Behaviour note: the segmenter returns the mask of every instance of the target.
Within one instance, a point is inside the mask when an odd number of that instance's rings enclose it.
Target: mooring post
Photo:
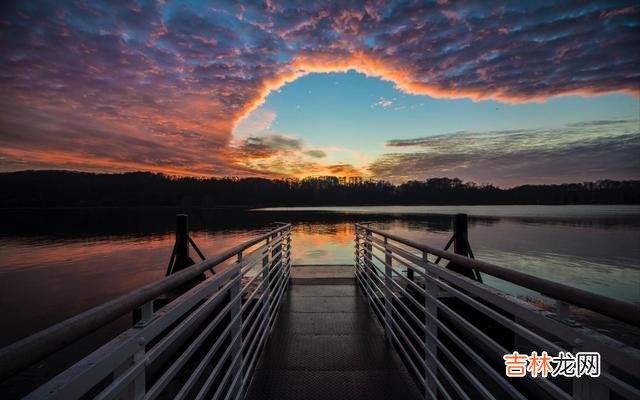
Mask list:
[[[468,227],[468,221],[467,214],[461,214],[456,214],[454,218],[454,234],[455,238],[454,243],[454,253],[469,257]]]
[[[188,219],[188,214],[176,214],[176,230],[175,234],[176,238],[175,249],[175,261],[171,272],[174,273],[192,265],[196,263],[191,258],[189,252],[189,242]]]
[[[454,242],[454,253],[467,257],[471,255],[470,247],[468,239],[468,221],[467,214],[461,214],[463,213],[454,215],[454,226],[453,224],[454,232],[453,236]],[[463,267],[462,267],[452,262],[447,265],[447,268],[473,279],[479,280],[479,276],[476,276],[476,271]]]
[[[187,258],[189,258],[188,227],[188,215],[184,214],[176,214],[176,256],[178,262]]]

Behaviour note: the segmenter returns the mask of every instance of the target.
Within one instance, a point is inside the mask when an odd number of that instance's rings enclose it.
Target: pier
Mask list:
[[[385,339],[384,331],[369,314],[366,299],[352,279],[351,284],[346,281],[339,285],[297,283],[292,285],[283,301],[282,308],[251,385],[246,398],[251,400],[268,399],[356,399],[360,398],[377,399],[421,399],[420,393],[399,358]]]
[[[591,329],[572,319],[572,311],[590,312],[637,335],[640,330],[640,307],[476,259],[466,233],[466,215],[452,217],[454,231],[444,250],[381,230],[368,223],[355,224],[353,265],[292,264],[292,225],[283,222],[246,242],[207,258],[189,237],[186,216],[178,218],[177,240],[166,277],[80,314],[0,350],[0,379],[6,384],[30,373],[42,360],[117,319],[131,315],[130,328],[62,370],[25,395],[27,399],[123,398],[138,399],[443,399],[640,399],[640,350],[632,344],[622,342],[602,331]],[[600,374],[596,377],[506,377],[503,356],[516,351],[523,353],[597,352],[600,356]],[[494,279],[544,296],[545,304],[529,303],[486,284]],[[191,259],[190,248],[198,254],[200,261]]]

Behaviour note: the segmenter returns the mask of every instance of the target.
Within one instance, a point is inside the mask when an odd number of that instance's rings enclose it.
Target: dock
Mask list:
[[[298,264],[292,266],[291,275],[291,283],[295,285],[297,284],[304,285],[338,285],[345,284],[350,285],[354,284],[354,273],[352,265],[336,264]]]
[[[0,380],[5,388],[23,381],[40,369],[44,360],[119,318],[131,318],[131,325],[115,337],[19,395],[27,399],[311,399],[640,399],[640,349],[609,333],[583,326],[572,319],[573,312],[592,313],[636,335],[640,333],[640,306],[607,297],[475,259],[467,235],[465,214],[454,217],[452,239],[441,249],[387,232],[366,223],[354,224],[354,264],[342,265],[293,264],[292,253],[295,244],[290,223],[280,223],[250,240],[206,258],[189,236],[185,215],[177,218],[176,244],[164,279],[154,282],[55,325],[0,350]],[[597,354],[597,374],[592,370],[571,376],[508,376],[504,355],[535,352],[552,354]],[[531,303],[498,290],[485,283],[493,278],[541,294],[546,304]],[[195,250],[201,261],[190,258],[190,248]]]
[[[384,331],[369,312],[367,302],[357,287],[352,273],[350,284],[346,279],[340,284],[316,284],[320,279],[335,280],[330,271],[341,269],[327,266],[313,276],[314,284],[302,283],[292,284],[284,300],[280,313],[257,368],[246,398],[252,400],[283,399],[372,399],[420,399],[421,395],[408,373],[384,336]]]

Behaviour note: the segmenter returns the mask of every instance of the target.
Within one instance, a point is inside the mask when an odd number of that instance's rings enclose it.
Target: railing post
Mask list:
[[[408,267],[407,268],[407,277],[410,281],[415,282],[414,277],[414,270],[412,268]]]
[[[572,386],[573,398],[577,400],[586,400],[595,399],[608,400],[610,397],[610,392],[608,388],[593,378],[588,376],[583,376],[579,377],[574,377],[572,381]],[[574,355],[579,352],[584,351],[582,339],[575,339],[573,351]],[[609,372],[608,366],[600,358],[600,374]]]
[[[286,258],[287,266],[286,264],[287,269],[287,273],[289,274],[290,268],[292,263],[291,256],[292,236],[291,238],[291,227],[289,227],[286,231]]]
[[[140,306],[140,320],[133,326],[140,328],[146,326],[152,320],[154,311],[153,306],[154,301],[152,300]]]
[[[276,243],[278,240],[278,235],[283,233],[278,233],[280,234],[274,234],[271,238],[271,246],[270,244],[271,252],[271,260],[272,266],[275,266],[278,260],[278,255],[277,257],[278,252],[283,240],[280,241],[280,243]]]
[[[270,272],[271,238],[269,236],[266,240],[267,249],[266,247],[262,261],[262,273],[264,296],[263,318],[268,320],[269,316],[269,310],[271,302],[270,277]]]
[[[275,233],[270,239],[270,243],[272,244],[270,247],[271,261],[273,267],[278,262],[277,258],[277,254],[279,249],[279,246],[281,250],[282,241],[280,241],[280,244],[273,245],[277,238],[277,237]],[[282,257],[282,254],[279,256]]]
[[[286,250],[287,258],[287,266],[288,268],[291,264],[291,249],[292,243],[291,228],[288,228],[286,232],[287,244]]]
[[[357,225],[356,227],[356,261],[357,265],[362,265],[363,263],[363,257],[361,245],[361,239],[362,239],[359,235],[361,231],[361,229],[360,231]]]
[[[231,365],[231,368],[237,368],[237,372],[232,375],[240,374],[241,378],[244,374],[244,362],[242,354],[243,341],[242,332],[242,297],[241,293],[243,253],[239,252],[237,256],[237,266],[238,272],[231,278],[235,280],[229,290],[230,300],[232,303],[230,311],[230,316],[233,320],[237,315],[237,319],[233,322],[231,330],[231,336],[232,340],[238,335],[239,337],[233,346],[233,349],[231,355],[231,360],[237,357],[237,362]],[[236,393],[242,393],[243,389],[242,384],[242,379],[240,379]]]
[[[355,241],[354,266],[357,268],[359,266],[360,256],[360,247],[359,230],[357,224],[356,223],[355,228],[354,243]]]
[[[137,342],[138,348],[134,351],[133,355],[128,357],[122,364],[113,370],[113,379],[114,381],[119,377],[124,374],[140,362],[144,362],[145,354],[146,339],[143,336],[139,337]],[[146,392],[146,370],[144,367],[141,372],[120,392],[119,397],[121,399],[135,399],[135,400],[143,398]]]
[[[142,399],[146,392],[146,366],[141,372],[135,379],[132,384],[133,388],[133,399]],[[137,363],[144,362],[145,356],[145,352],[146,340],[144,337],[140,337],[138,342],[139,350],[134,354],[133,359],[134,365]]]
[[[146,368],[144,368],[128,386],[122,394],[122,398],[127,399],[139,399],[143,398],[146,392]],[[143,337],[138,338],[138,349],[129,360],[114,372],[114,379],[123,373],[129,368],[140,362],[144,362],[145,354],[146,339]],[[152,300],[140,306],[140,319],[134,326],[134,328],[143,328],[150,323],[153,318],[153,300]]]
[[[385,322],[385,326],[388,331],[386,337],[387,335],[387,340],[391,341],[392,336],[391,335],[392,326],[391,317],[392,319],[391,310],[391,303],[392,299],[391,288],[391,280],[393,279],[392,272],[392,259],[390,250],[388,250],[387,246],[388,240],[385,236],[384,240],[385,258],[384,297],[385,297],[385,316],[384,314]]]
[[[373,274],[372,257],[372,235],[371,231],[367,229],[365,232],[365,241],[364,246],[365,250],[364,255],[365,269],[371,280],[371,275]]]
[[[556,300],[556,316],[560,321],[565,322],[565,323],[570,321],[570,313],[569,304],[565,302],[560,300]]]
[[[436,393],[437,387],[436,383],[427,370],[432,371],[437,377],[437,364],[435,361],[438,355],[437,342],[432,338],[437,338],[438,330],[437,324],[434,318],[437,318],[437,303],[426,295],[430,295],[437,299],[438,287],[432,280],[436,277],[428,272],[425,267],[426,276],[425,281],[425,294],[424,298],[425,316],[424,322],[425,326],[425,352],[424,356],[425,366],[425,377],[426,386],[432,393]],[[422,259],[425,263],[428,262],[428,252],[422,252]],[[425,393],[425,399],[429,392],[428,389]],[[429,356],[429,351],[434,357]],[[428,315],[431,314],[433,318]]]

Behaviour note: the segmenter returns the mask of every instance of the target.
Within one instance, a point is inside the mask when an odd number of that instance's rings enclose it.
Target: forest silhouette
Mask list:
[[[491,185],[480,185],[455,178],[432,178],[422,181],[410,181],[397,185],[384,181],[328,176],[299,179],[231,178],[214,178],[174,177],[150,172],[135,172],[114,174],[40,170],[0,173],[0,208],[43,207],[225,207],[364,205],[433,205],[582,204],[640,204],[640,181],[625,181],[603,180],[592,182],[545,185],[525,185],[509,188],[501,188]]]

